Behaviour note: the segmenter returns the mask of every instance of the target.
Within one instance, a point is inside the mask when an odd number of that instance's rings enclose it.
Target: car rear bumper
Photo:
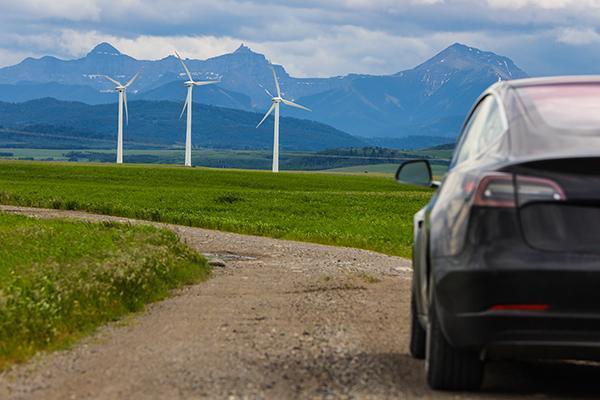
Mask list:
[[[518,357],[587,359],[600,360],[600,271],[575,271],[528,269],[485,270],[481,269],[461,269],[439,274],[436,278],[435,291],[436,305],[442,328],[448,340],[456,347],[482,350],[492,358],[509,357]],[[527,310],[497,309],[506,306],[520,306],[540,306],[540,310]]]

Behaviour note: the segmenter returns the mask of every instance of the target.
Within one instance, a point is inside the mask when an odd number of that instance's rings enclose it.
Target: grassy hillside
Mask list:
[[[197,281],[207,277],[209,270],[205,260],[182,244],[172,232],[148,227],[106,223],[100,224],[54,220],[39,220],[0,213],[0,369],[15,361],[22,361],[39,350],[61,347],[95,328],[102,323],[116,318],[128,312],[141,309],[145,303],[163,298],[171,288]]]
[[[0,203],[68,209],[79,209],[102,213],[274,237],[364,248],[409,257],[412,238],[412,217],[428,200],[432,192],[426,189],[399,186],[391,178],[337,175],[333,174],[288,173],[274,174],[256,171],[189,169],[180,167],[125,165],[90,165],[2,161],[0,165]]]

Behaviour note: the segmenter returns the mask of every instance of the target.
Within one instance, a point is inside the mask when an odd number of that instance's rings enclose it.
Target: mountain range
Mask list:
[[[225,108],[263,113],[271,102],[264,89],[274,91],[271,67],[276,69],[284,96],[313,109],[312,113],[282,107],[282,115],[315,120],[356,136],[367,138],[403,138],[409,136],[429,136],[455,138],[465,115],[479,94],[494,81],[527,77],[526,73],[519,68],[508,58],[461,44],[455,43],[415,68],[389,75],[381,76],[353,74],[328,78],[296,78],[289,75],[283,66],[273,64],[264,56],[243,45],[234,52],[205,60],[185,60],[196,80],[221,79],[221,84],[203,87],[195,92],[195,102]],[[100,43],[84,57],[73,60],[63,60],[49,56],[37,59],[27,58],[17,65],[0,68],[0,102],[21,102],[47,97],[96,105],[116,102],[113,85],[100,75],[108,75],[125,82],[138,71],[142,71],[140,78],[130,87],[129,100],[178,102],[181,106],[185,97],[184,72],[176,57],[171,56],[158,60],[139,60],[122,53],[108,43]]]

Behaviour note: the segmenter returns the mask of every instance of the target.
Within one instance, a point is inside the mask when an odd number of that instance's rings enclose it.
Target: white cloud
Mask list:
[[[45,55],[52,55],[66,59],[78,58],[84,56],[95,46],[101,42],[109,42],[124,53],[139,59],[159,59],[172,54],[176,50],[186,57],[203,59],[233,51],[240,45],[241,40],[227,37],[201,36],[160,36],[142,35],[132,38],[125,38],[96,31],[81,31],[66,29],[46,34],[20,35],[11,34],[0,38],[0,65],[11,65],[28,56],[33,57],[39,57]],[[17,51],[5,50],[1,48],[8,45],[29,50]]]
[[[591,28],[584,29],[576,28],[562,28],[557,33],[557,40],[562,43],[573,45],[585,45],[595,43],[600,43],[600,34],[595,30]]]
[[[404,7],[412,5],[430,5],[444,3],[446,0],[342,0],[337,2],[351,8],[373,8],[377,9],[386,8]],[[329,0],[333,3],[336,3],[336,1]]]
[[[226,37],[202,36],[161,36],[141,35],[134,38],[124,38],[116,36],[103,34],[96,31],[81,32],[70,30],[61,31],[56,44],[63,54],[69,54],[76,57],[82,56],[100,42],[109,42],[122,52],[138,59],[159,59],[171,55],[176,51],[188,58],[204,59],[232,51],[239,46],[241,41],[237,39]]]
[[[532,7],[550,10],[556,10],[568,8],[587,9],[600,9],[600,0],[487,0],[487,2],[492,8],[503,9],[521,9],[527,7]]]
[[[11,50],[7,50],[0,48],[0,65],[12,65],[17,63],[23,60],[24,58],[33,55],[29,52],[18,52]]]
[[[12,64],[24,56],[55,55],[64,58],[83,57],[97,42],[108,41],[124,52],[142,60],[162,58],[178,48],[186,57],[205,58],[232,51],[243,42],[268,56],[273,62],[282,64],[295,76],[320,76],[341,75],[349,72],[383,74],[396,72],[414,66],[455,41],[508,55],[518,54],[528,56],[524,46],[580,46],[598,42],[596,30],[587,27],[600,26],[600,0],[327,0],[218,0],[127,0],[0,0],[0,65]]]
[[[329,76],[353,73],[389,74],[412,68],[456,41],[471,43],[478,37],[470,33],[443,32],[421,36],[404,36],[352,26],[342,26],[333,28],[319,36],[283,42],[264,42],[253,45],[256,49],[267,54],[273,62],[285,65],[289,72],[298,76]]]
[[[411,4],[420,5],[428,5],[441,4],[445,3],[445,0],[412,0],[411,3]]]
[[[0,6],[3,13],[8,14],[26,16],[38,18],[55,18],[75,21],[84,20],[99,20],[101,12],[101,2],[97,0],[88,0],[84,1],[78,0],[62,0],[58,1],[48,0],[0,0]]]

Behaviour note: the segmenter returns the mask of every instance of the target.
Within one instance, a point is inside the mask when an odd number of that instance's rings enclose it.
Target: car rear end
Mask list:
[[[458,256],[436,259],[435,296],[442,327],[450,343],[457,347],[483,351],[488,358],[521,357],[600,360],[600,148],[581,148],[581,131],[596,142],[600,136],[600,113],[585,119],[586,130],[573,129],[573,147],[561,138],[557,141],[563,148],[552,149],[552,142],[539,145],[551,150],[546,158],[541,154],[515,161],[496,170],[464,178],[463,187],[471,203],[464,249]],[[596,108],[600,104],[600,85],[593,89]],[[579,93],[568,88],[568,93]]]

